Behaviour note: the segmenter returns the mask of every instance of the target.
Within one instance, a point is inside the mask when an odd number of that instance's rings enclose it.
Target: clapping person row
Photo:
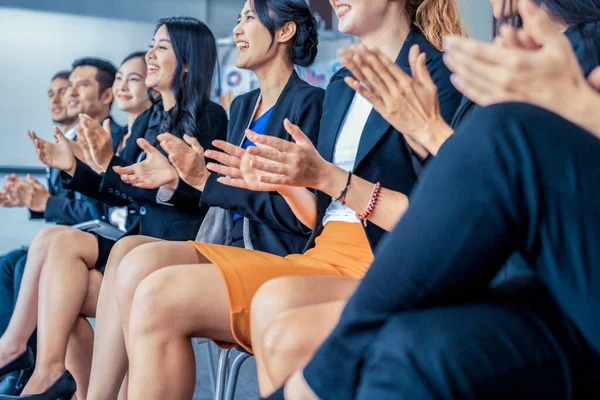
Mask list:
[[[485,398],[498,395],[518,397],[533,393],[560,400],[588,388],[600,366],[600,335],[597,325],[600,256],[593,245],[600,237],[596,217],[599,134],[594,110],[600,98],[600,7],[595,0],[564,4],[553,1],[491,1],[496,19],[517,21],[521,26],[501,25],[492,45],[465,38],[455,1],[329,1],[339,18],[339,29],[362,42],[339,52],[344,68],[336,73],[325,91],[306,84],[294,69],[314,63],[318,44],[317,23],[304,0],[249,0],[243,4],[233,34],[238,50],[236,66],[254,72],[261,87],[233,100],[228,123],[223,110],[208,99],[216,57],[215,41],[206,25],[189,17],[160,20],[148,52],[127,57],[117,72],[112,94],[129,114],[129,128],[118,130],[87,112],[77,116],[76,136],[68,137],[56,128],[54,144],[29,133],[41,161],[58,171],[61,184],[103,204],[106,219],[119,207],[126,207],[126,234],[118,241],[67,227],[51,232],[35,259],[22,302],[0,342],[0,369],[7,373],[29,360],[26,342],[37,322],[39,349],[35,371],[24,391],[41,399],[70,398],[192,399],[196,380],[192,337],[206,337],[224,348],[239,346],[255,354],[261,396],[275,399],[350,398]],[[0,201],[11,202],[23,192],[13,176]],[[85,317],[98,319],[93,334]],[[104,93],[97,98],[109,105],[112,97]]]

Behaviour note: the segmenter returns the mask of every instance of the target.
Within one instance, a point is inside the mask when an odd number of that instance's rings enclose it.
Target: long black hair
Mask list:
[[[534,0],[536,4],[543,6],[547,9],[550,15],[569,26],[594,22],[600,22],[600,0]],[[496,34],[500,25],[506,23],[518,27],[522,27],[522,20],[517,16],[514,15],[507,17],[502,16],[497,22],[494,28],[494,35]],[[506,10],[506,6],[512,13],[513,7],[513,3],[518,0],[503,0],[502,11]]]
[[[296,26],[296,33],[292,41],[290,58],[294,64],[303,67],[308,67],[313,63],[317,55],[318,47],[318,24],[305,0],[253,0],[254,9],[261,24],[267,28],[271,35],[271,46],[275,38],[275,30],[280,28],[288,22],[293,22]]]
[[[206,25],[197,19],[189,17],[172,17],[159,20],[156,31],[164,25],[167,29],[176,58],[176,66],[172,86],[172,92],[175,98],[176,104],[167,114],[161,126],[161,132],[169,132],[179,137],[183,137],[186,132],[192,136],[197,129],[197,121],[203,104],[208,100],[210,96],[217,57],[217,49],[214,35]]]

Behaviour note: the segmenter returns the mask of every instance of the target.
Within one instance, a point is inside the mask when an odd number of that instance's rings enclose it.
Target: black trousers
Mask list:
[[[425,171],[411,198],[411,207],[376,251],[374,262],[345,309],[338,325],[304,370],[304,376],[317,395],[324,399],[443,399],[520,398],[569,399],[587,390],[585,398],[599,398],[600,355],[600,139],[551,113],[526,104],[502,104],[475,111],[443,146],[434,162]],[[501,288],[490,292],[490,282],[511,255],[519,253],[530,267],[534,277],[525,284],[505,283]]]
[[[24,272],[27,256],[27,249],[18,249],[10,252],[0,257],[0,337],[6,331],[14,310]],[[36,333],[34,333],[27,344],[33,349],[35,355],[36,345]]]

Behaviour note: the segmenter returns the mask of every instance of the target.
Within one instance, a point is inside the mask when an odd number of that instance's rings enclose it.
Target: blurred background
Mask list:
[[[52,130],[46,95],[49,80],[56,71],[67,69],[76,57],[93,56],[106,58],[118,65],[126,55],[134,51],[145,51],[152,38],[157,20],[162,17],[187,15],[198,18],[208,24],[218,40],[219,68],[215,84],[214,100],[226,104],[236,95],[254,88],[256,84],[252,73],[236,69],[234,64],[236,52],[231,33],[245,0],[0,0],[0,119],[2,123],[0,134],[0,185],[4,184],[4,176],[10,173],[31,173],[43,180],[43,170],[26,133],[29,128],[41,137],[50,139]],[[319,57],[313,67],[300,72],[311,84],[324,87],[333,73],[339,68],[336,50],[351,43],[353,39],[339,34],[336,28],[336,20],[328,0],[310,0],[309,4],[316,14],[321,26]],[[29,242],[44,222],[27,222],[27,210],[0,208],[0,254]],[[491,8],[487,0],[459,0],[463,20],[471,36],[484,40],[491,40],[492,24]],[[124,116],[114,107],[113,115],[122,124],[126,123]]]
[[[209,26],[218,39],[219,65],[213,98],[227,107],[233,97],[256,87],[253,74],[234,68],[236,50],[231,33],[244,0],[0,0],[0,160],[0,185],[4,185],[4,178],[8,173],[31,174],[39,180],[44,181],[44,171],[26,134],[29,128],[45,139],[51,138],[52,127],[47,98],[48,81],[56,71],[68,69],[74,59],[84,56],[95,56],[109,59],[118,66],[124,57],[134,51],[144,51],[150,42],[158,19],[162,17],[187,15],[201,19]],[[299,72],[307,81],[315,85],[325,87],[330,77],[339,67],[336,50],[352,43],[352,39],[339,34],[336,29],[336,21],[328,0],[310,0],[309,3],[317,15],[321,28],[318,59],[313,67]],[[35,234],[44,226],[44,222],[28,221],[28,211],[22,208],[0,208],[0,254],[30,243]],[[459,0],[463,19],[471,37],[489,41],[492,31],[491,9],[487,0]],[[257,396],[254,362],[244,364],[236,398],[253,399]],[[212,396],[206,384],[207,378],[206,346],[196,347],[198,364],[196,399],[208,399]],[[120,124],[126,124],[126,118],[115,108],[113,114]]]

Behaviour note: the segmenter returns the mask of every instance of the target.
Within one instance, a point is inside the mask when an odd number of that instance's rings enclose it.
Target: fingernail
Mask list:
[[[456,39],[452,36],[446,36],[444,37],[443,46],[444,50],[449,50],[456,41]]]

